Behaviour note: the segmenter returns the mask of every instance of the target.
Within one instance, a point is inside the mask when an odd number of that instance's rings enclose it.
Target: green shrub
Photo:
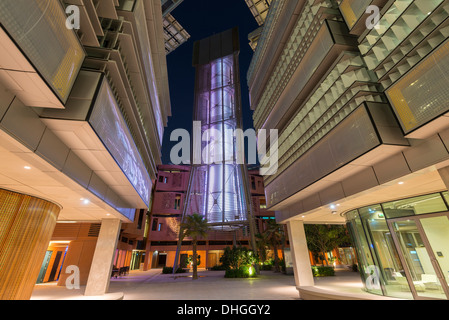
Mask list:
[[[263,264],[260,269],[263,271],[271,271],[273,267],[271,264]]]
[[[248,265],[248,266],[253,264],[256,262],[257,258],[249,248],[243,247],[226,247],[223,254],[220,259],[220,263],[227,269],[238,269],[242,266]]]
[[[335,274],[335,272],[333,268],[332,267],[324,266],[312,266],[313,277],[317,277],[334,276]]]
[[[211,267],[211,270],[214,271],[219,271],[226,270],[226,267],[222,265],[218,265]]]
[[[254,267],[250,266],[241,266],[240,268],[236,269],[226,269],[225,276],[225,278],[243,278],[256,277],[255,271]]]
[[[164,274],[168,274],[173,273],[173,268],[171,267],[163,267],[162,272]]]
[[[226,278],[247,278],[254,275],[255,269],[251,266],[257,262],[257,258],[249,248],[243,247],[225,247],[224,253],[220,259],[223,268],[226,270],[225,275]]]
[[[244,278],[245,276],[242,271],[243,270],[237,269],[227,269],[225,273],[225,278]]]
[[[274,259],[272,258],[268,259],[263,263],[265,265],[274,266]]]
[[[243,268],[238,268],[240,269],[227,269],[225,273],[225,278],[248,278],[249,276],[249,272]]]
[[[169,274],[173,273],[173,267],[163,267],[162,272],[164,274]],[[187,271],[181,268],[178,268],[176,271],[176,273],[184,273]]]

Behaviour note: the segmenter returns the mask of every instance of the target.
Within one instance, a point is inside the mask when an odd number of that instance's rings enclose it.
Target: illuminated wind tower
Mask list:
[[[239,67],[239,41],[238,28],[234,28],[199,41],[194,44],[193,65],[196,69],[194,119],[198,136],[200,130],[202,139],[201,145],[195,140],[193,144],[192,168],[187,202],[185,206],[184,215],[198,213],[207,219],[212,229],[228,231],[248,225],[252,216],[247,168],[244,161],[237,161],[239,149],[234,133],[236,129],[242,129],[242,118]]]

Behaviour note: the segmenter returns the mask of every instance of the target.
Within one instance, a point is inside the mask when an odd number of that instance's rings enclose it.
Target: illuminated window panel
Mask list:
[[[412,49],[414,45],[408,47],[402,43],[418,28],[420,28],[422,23],[429,18],[434,19],[439,17],[431,15],[443,2],[443,0],[419,0],[413,1],[410,0],[406,1],[397,1],[393,3],[391,7],[382,17],[379,22],[380,29],[373,28],[359,47],[361,53],[365,55],[365,59],[367,64],[370,69],[375,69],[397,48],[407,51]]]
[[[197,145],[194,140],[193,162],[189,184],[183,216],[198,213],[206,218],[212,229],[225,232],[234,230],[248,224],[250,196],[245,164],[237,161],[237,143],[234,134],[236,129],[242,129],[241,124],[240,88],[239,77],[238,56],[239,50],[238,29],[234,28],[195,43],[194,49],[193,64],[196,69],[194,121],[201,122],[200,130],[202,139],[201,148],[196,149]]]
[[[58,0],[38,1],[16,0],[1,0],[0,5],[0,23],[7,31],[60,100],[65,103],[68,97],[85,57],[85,53],[74,32],[66,27],[67,17],[62,6]]]
[[[363,14],[364,14],[367,7],[373,1],[371,0],[343,0],[341,4],[340,5],[340,9],[342,13],[349,28],[350,29],[352,29],[357,22]]]
[[[233,133],[237,126],[235,105],[234,56],[233,55],[215,60],[206,66],[201,67],[197,76],[205,81],[200,84],[201,90],[198,94],[200,98],[196,110],[202,123],[202,133],[208,132],[207,139],[209,147],[203,155],[203,160],[206,168],[202,168],[204,176],[204,185],[201,191],[206,196],[201,199],[203,208],[202,212],[210,223],[226,223],[246,220],[245,202],[241,198],[241,185],[242,177],[238,165],[233,162],[235,151],[235,146]]]
[[[396,114],[405,133],[409,133],[449,110],[449,93],[447,89],[449,86],[449,79],[447,76],[449,73],[449,41],[446,42],[406,75],[390,88],[386,92]]]
[[[146,205],[150,205],[152,182],[147,172],[134,141],[122,115],[108,82],[104,80],[98,93],[96,102],[89,119],[89,121],[96,133],[108,150]]]
[[[381,63],[375,70],[380,82],[384,88],[388,88],[411,69],[424,58],[433,50],[443,43],[449,36],[449,21],[447,18],[449,15],[449,2],[445,5],[440,7],[427,19],[397,48]]]
[[[272,0],[245,0],[245,1],[254,17],[259,25],[263,25],[264,23]]]

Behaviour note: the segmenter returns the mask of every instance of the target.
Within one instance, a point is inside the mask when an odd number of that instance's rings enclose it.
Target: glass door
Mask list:
[[[449,218],[447,214],[430,215],[408,217],[390,220],[389,224],[396,246],[401,253],[401,257],[406,270],[407,281],[416,299],[449,299],[449,249],[446,247],[449,242]]]
[[[39,273],[38,278],[36,283],[38,284],[43,282],[50,260],[53,251],[49,250],[47,250]]]

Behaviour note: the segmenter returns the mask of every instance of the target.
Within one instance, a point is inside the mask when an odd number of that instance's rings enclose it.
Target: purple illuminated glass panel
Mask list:
[[[122,170],[145,204],[149,207],[152,184],[152,182],[134,141],[122,115],[108,82],[105,80],[102,84],[94,107],[91,115],[89,121],[95,131],[105,146]]]
[[[234,135],[235,129],[239,128],[239,121],[241,114],[236,88],[237,84],[235,72],[235,54],[215,60],[208,64],[202,65],[197,68],[197,85],[195,113],[195,121],[201,121],[203,141],[202,148],[203,152],[202,165],[197,166],[192,181],[190,201],[190,213],[197,212],[205,216],[210,223],[226,225],[228,223],[243,222],[247,220],[246,193],[242,184],[243,178],[243,170],[242,165],[235,162],[236,143]]]

